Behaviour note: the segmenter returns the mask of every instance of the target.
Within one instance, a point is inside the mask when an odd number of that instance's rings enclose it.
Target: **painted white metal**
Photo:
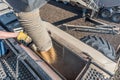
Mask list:
[[[94,5],[101,7],[105,6],[103,7],[109,7],[120,6],[120,0],[90,0],[90,1],[94,2],[93,1],[97,4]],[[92,8],[94,7],[90,6],[83,1],[89,2],[87,1],[89,0],[60,0],[58,1],[62,1],[71,2],[78,3],[82,6],[90,9],[94,9]]]
[[[10,9],[9,10],[9,6],[7,4],[0,1],[0,15],[2,15],[10,12],[14,10]]]
[[[65,2],[72,2],[78,5],[78,6],[83,7],[89,9],[95,10],[93,6],[95,6],[96,7],[95,3],[94,5],[90,5],[86,3],[85,1],[82,0],[59,0],[59,1],[63,1],[64,2],[65,1]],[[91,2],[95,2],[93,0],[91,0]],[[57,0],[58,1],[58,0]]]

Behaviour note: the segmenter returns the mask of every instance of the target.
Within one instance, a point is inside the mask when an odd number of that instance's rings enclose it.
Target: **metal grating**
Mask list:
[[[14,80],[18,79],[16,80],[36,80],[34,76],[32,74],[28,69],[27,67],[26,69],[26,67],[22,62],[17,60],[17,58],[14,53],[10,52],[10,55],[9,55],[5,57],[0,59],[2,65],[4,70],[4,76],[6,73],[6,77],[5,75],[2,79],[1,78],[0,76],[0,80]],[[17,66],[17,61],[18,62],[18,68]],[[16,70],[17,70],[19,71],[17,72]],[[19,69],[15,69],[17,68]]]
[[[18,80],[36,80],[34,77],[25,66],[25,65],[22,64],[22,62],[19,62],[19,67]]]
[[[2,64],[0,62],[0,80],[2,80],[7,76],[5,72],[4,71]]]
[[[105,72],[99,68],[92,64],[90,66],[84,75],[81,80],[110,80],[110,75]]]

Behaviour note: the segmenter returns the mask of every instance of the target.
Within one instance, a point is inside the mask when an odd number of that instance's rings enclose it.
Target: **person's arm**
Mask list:
[[[27,35],[27,34],[23,32],[18,32],[20,33],[16,32],[12,32],[0,31],[0,39],[4,39],[15,38],[22,43],[21,41],[23,41],[28,44],[29,43],[33,40]]]
[[[16,38],[17,37],[19,33],[15,32],[12,32],[0,31],[0,39],[5,39],[12,38]]]

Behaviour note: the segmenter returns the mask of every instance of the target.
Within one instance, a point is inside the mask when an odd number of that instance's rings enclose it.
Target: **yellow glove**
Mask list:
[[[20,41],[24,41],[26,43],[30,43],[32,40],[28,35],[23,32],[19,32],[18,37],[17,35],[17,40]]]

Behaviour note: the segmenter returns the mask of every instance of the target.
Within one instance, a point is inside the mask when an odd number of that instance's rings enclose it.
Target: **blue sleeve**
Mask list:
[[[7,47],[5,45],[4,40],[0,40],[0,57],[4,56],[5,55],[7,51]]]

